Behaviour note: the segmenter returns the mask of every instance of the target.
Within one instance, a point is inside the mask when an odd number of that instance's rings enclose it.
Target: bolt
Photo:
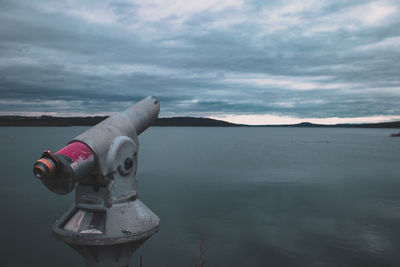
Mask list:
[[[131,158],[127,158],[125,161],[125,169],[128,170],[131,168],[132,168],[133,164],[133,162]]]

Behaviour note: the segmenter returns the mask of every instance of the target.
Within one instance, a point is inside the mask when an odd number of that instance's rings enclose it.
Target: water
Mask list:
[[[198,255],[201,236],[205,237],[205,255],[209,266],[400,266],[400,139],[387,137],[394,131],[385,129],[265,128],[159,128],[149,129],[140,136],[139,168],[138,173],[140,199],[161,218],[161,230],[145,243],[132,257],[131,266],[139,266],[138,256],[143,254],[143,266],[191,266],[192,255]],[[54,195],[32,176],[32,165],[44,149],[56,150],[88,127],[48,128],[1,127],[0,132],[1,161],[0,168],[2,175],[0,182],[1,224],[0,266],[84,266],[82,257],[66,245],[51,236],[51,227],[54,221],[69,208],[73,200],[73,193],[66,196]]]

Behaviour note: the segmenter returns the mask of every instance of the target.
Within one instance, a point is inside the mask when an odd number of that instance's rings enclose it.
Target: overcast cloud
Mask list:
[[[400,1],[235,1],[231,0],[171,1],[152,0],[148,1],[47,1],[0,0],[0,114],[55,114],[64,115],[87,114],[109,114],[127,107],[134,102],[148,95],[160,97],[162,108],[161,116],[210,116],[234,120],[236,116],[251,121],[250,116],[267,119],[276,116],[283,118],[360,118],[386,120],[400,119]]]

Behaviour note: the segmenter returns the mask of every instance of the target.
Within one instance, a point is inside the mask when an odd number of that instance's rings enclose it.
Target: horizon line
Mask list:
[[[350,124],[380,123],[400,121],[400,115],[380,115],[360,117],[337,117],[315,118],[310,117],[308,118],[302,118],[291,116],[284,116],[264,114],[260,115],[255,114],[247,115],[243,115],[225,114],[227,115],[213,116],[207,116],[209,115],[201,116],[186,115],[178,116],[161,116],[158,118],[175,118],[184,117],[197,118],[212,119],[236,124],[257,126],[258,125],[291,125],[303,123],[309,123],[323,125]],[[97,117],[95,116],[106,117],[114,114],[118,112],[107,115],[102,113],[94,113],[90,114],[86,113],[68,113],[46,112],[14,112],[8,113],[0,112],[0,116],[15,116],[34,117],[47,116],[68,118],[71,117]]]

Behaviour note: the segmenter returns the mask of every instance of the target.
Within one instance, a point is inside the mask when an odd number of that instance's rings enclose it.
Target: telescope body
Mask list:
[[[148,128],[157,118],[160,109],[160,105],[158,99],[154,97],[147,97],[123,112],[115,114],[74,138],[68,145],[55,153],[54,154],[47,150],[43,153],[42,158],[34,164],[34,174],[38,178],[52,191],[59,194],[66,194],[72,191],[76,183],[84,179],[83,183],[89,184],[106,185],[109,181],[115,171],[107,162],[108,153],[112,143],[116,137],[125,136],[129,138],[138,146],[138,135]],[[132,163],[135,163],[135,159],[131,157]],[[137,164],[131,167],[136,170]]]
[[[154,97],[147,97],[121,113],[117,113],[72,139],[65,147],[54,153],[46,150],[38,161],[34,165],[34,175],[41,180],[46,187],[57,194],[66,194],[76,188],[75,203],[53,226],[53,233],[55,237],[65,242],[85,257],[87,266],[128,266],[131,254],[146,240],[159,229],[159,218],[137,198],[137,186],[136,175],[138,159],[138,135],[147,129],[158,117],[160,106],[158,99]]]

